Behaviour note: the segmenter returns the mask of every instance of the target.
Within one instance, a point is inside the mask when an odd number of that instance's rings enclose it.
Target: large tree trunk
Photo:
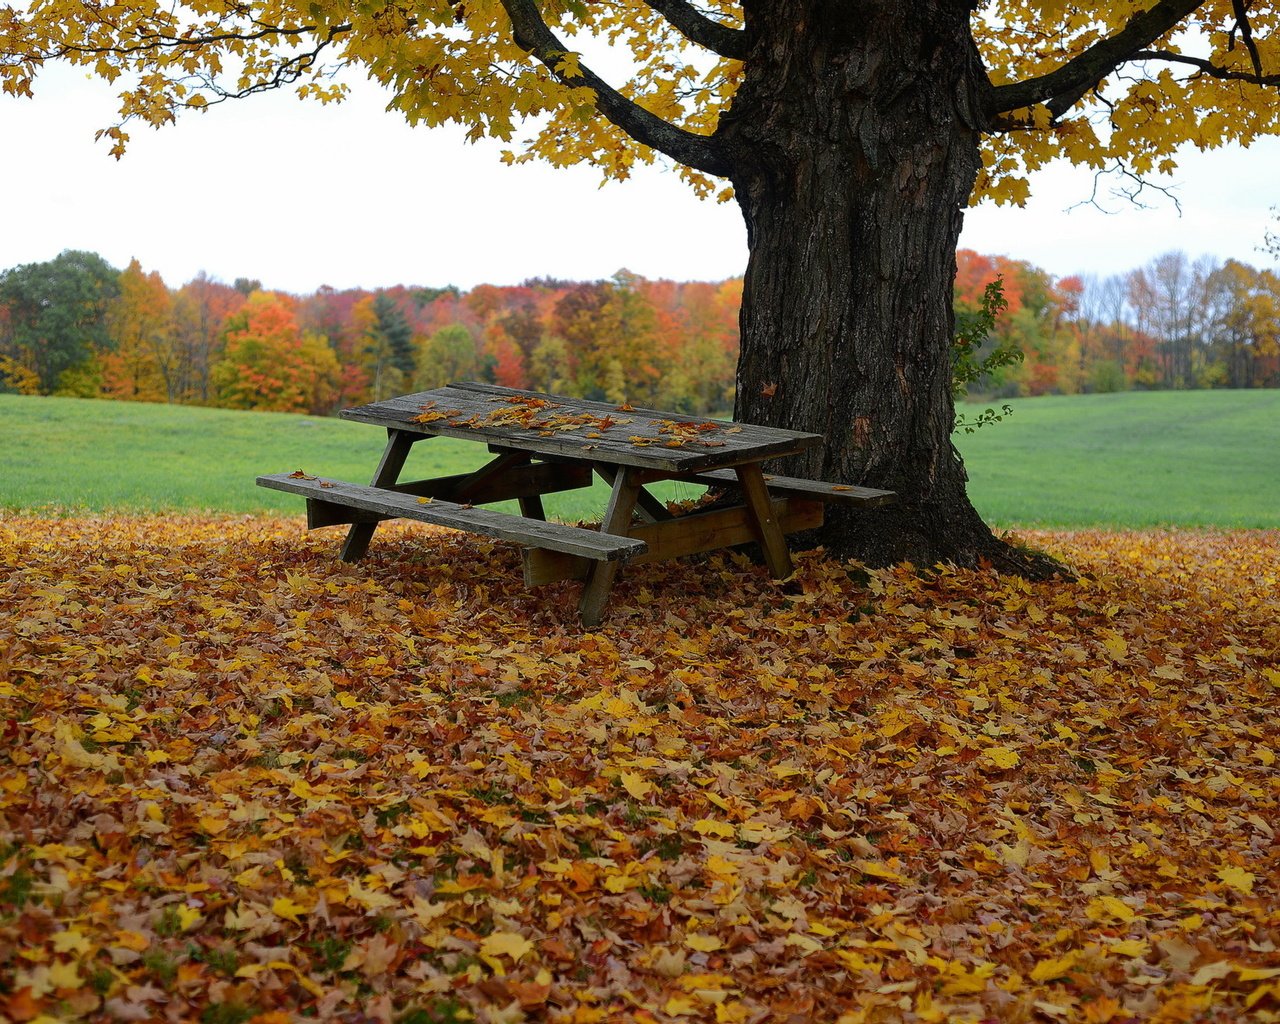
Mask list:
[[[944,0],[902,4],[873,0],[748,0],[747,26],[757,40],[745,64],[745,78],[721,129],[733,147],[735,190],[747,224],[750,254],[743,297],[736,416],[745,421],[819,432],[827,445],[792,460],[782,471],[816,478],[893,489],[902,502],[889,510],[854,513],[833,506],[818,539],[832,553],[878,565],[895,561],[1009,564],[1007,550],[980,520],[965,494],[965,471],[951,441],[954,413],[950,384],[954,323],[952,293],[962,215],[980,168],[977,97],[982,71],[969,31],[969,4]]]

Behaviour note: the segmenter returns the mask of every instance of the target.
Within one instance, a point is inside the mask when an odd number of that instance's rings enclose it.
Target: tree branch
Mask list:
[[[1252,28],[1248,18],[1248,0],[1232,0],[1233,8],[1242,39],[1249,53],[1255,74],[1263,77],[1263,69],[1260,54],[1252,34]],[[1234,31],[1231,36],[1229,49],[1234,47]]]
[[[1172,29],[1183,19],[1204,4],[1205,0],[1160,0],[1155,6],[1134,16],[1117,34],[1101,40],[1054,71],[1040,77],[990,88],[985,105],[988,121],[997,129],[1014,126],[1001,123],[1000,115],[1019,108],[1045,103],[1055,119],[1063,114],[1100,81],[1122,64],[1134,58],[1135,54]]]
[[[259,24],[258,30],[242,32],[226,31],[202,35],[180,36],[158,32],[141,34],[135,45],[106,44],[97,46],[67,44],[40,55],[40,59],[51,60],[78,54],[112,54],[127,55],[159,50],[197,50],[208,45],[233,41],[252,42],[271,36],[299,37],[315,33],[318,26],[308,25],[286,28]],[[350,23],[330,27],[324,40],[318,44],[317,51],[330,44],[339,36],[352,28]]]
[[[1160,60],[1188,65],[1197,69],[1201,72],[1215,78],[1240,81],[1265,86],[1280,86],[1280,73],[1269,75],[1235,71],[1215,65],[1207,59],[1197,58],[1169,51],[1143,50],[1133,54],[1131,60]]]
[[[746,32],[715,21],[701,14],[685,0],[646,0],[649,6],[660,13],[690,41],[723,57],[741,60],[745,59],[747,51]]]
[[[584,66],[578,65],[576,74],[571,76],[564,66],[564,57],[569,50],[546,25],[534,0],[501,0],[513,25],[515,42],[547,67],[554,77],[567,86],[589,88],[595,92],[597,110],[612,123],[638,142],[661,152],[680,163],[716,176],[727,177],[731,168],[723,149],[710,138],[681,129],[648,111],[623,95]]]
[[[330,30],[325,39],[317,40],[313,48],[292,57],[277,66],[270,77],[233,92],[223,88],[210,78],[203,78],[204,85],[217,97],[207,102],[207,107],[231,100],[241,99],[254,94],[271,91],[295,82],[313,69],[321,53],[334,42],[335,38],[351,26],[339,26]]]

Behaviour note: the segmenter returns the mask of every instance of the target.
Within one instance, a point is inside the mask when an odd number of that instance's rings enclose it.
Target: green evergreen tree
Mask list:
[[[375,329],[389,354],[391,364],[405,374],[413,374],[416,362],[416,354],[413,343],[413,329],[402,309],[388,293],[379,291],[374,300],[373,309],[376,319]]]

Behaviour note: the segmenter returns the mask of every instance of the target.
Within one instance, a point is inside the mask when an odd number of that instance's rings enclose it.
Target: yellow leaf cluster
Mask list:
[[[322,103],[341,99],[347,88],[335,69],[357,67],[388,91],[389,105],[413,124],[461,124],[471,142],[490,137],[510,144],[505,161],[545,160],[557,166],[583,162],[598,168],[605,178],[626,179],[636,165],[653,163],[656,154],[597,113],[597,95],[582,76],[583,67],[597,67],[622,96],[665,121],[697,136],[713,133],[743,81],[743,65],[692,46],[668,19],[640,0],[606,4],[571,2],[540,4],[549,27],[568,49],[553,55],[550,70],[516,44],[507,14],[499,0],[410,0],[397,4],[315,0],[190,0],[176,5],[147,0],[109,6],[49,0],[0,18],[0,88],[10,95],[29,95],[40,66],[53,56],[73,62],[110,82],[120,82],[120,123],[101,130],[117,157],[129,143],[123,124],[133,118],[154,126],[170,123],[177,113],[283,85]],[[973,197],[1020,205],[1029,197],[1027,174],[1059,158],[1100,169],[1120,162],[1138,174],[1171,173],[1180,145],[1209,149],[1280,132],[1280,105],[1260,86],[1161,60],[1128,61],[1055,116],[1044,103],[1004,113],[1005,124],[983,142],[984,165]],[[991,83],[997,86],[1045,77],[1110,37],[1151,5],[1137,0],[1086,6],[1053,0],[992,0],[975,8],[970,27]],[[1232,0],[1210,0],[1150,48],[1205,59],[1228,75],[1254,72]],[[1252,37],[1265,75],[1280,74],[1280,14],[1274,4],[1248,8]],[[726,200],[732,189],[703,173],[681,165],[677,170],[700,196]],[[729,27],[743,25],[742,6],[729,0],[698,4],[709,18]]]

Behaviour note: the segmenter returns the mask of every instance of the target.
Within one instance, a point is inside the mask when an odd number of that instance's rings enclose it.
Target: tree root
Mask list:
[[[1048,554],[996,536],[966,501],[945,508],[898,506],[867,511],[829,506],[824,527],[796,535],[793,542],[797,547],[822,546],[833,557],[856,560],[874,569],[907,561],[920,567],[944,563],[971,569],[989,568],[1033,581],[1059,580],[1074,581],[1077,577],[1069,567]]]

